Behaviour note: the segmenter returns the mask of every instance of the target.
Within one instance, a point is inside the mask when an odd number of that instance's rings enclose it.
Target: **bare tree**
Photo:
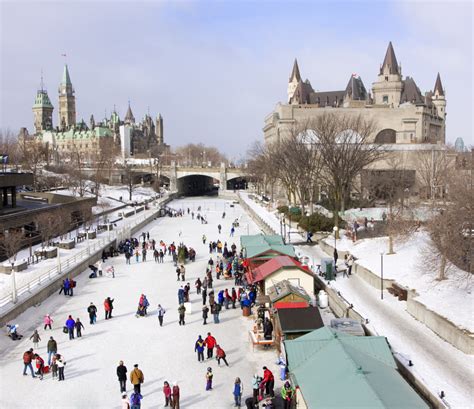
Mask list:
[[[451,149],[433,149],[430,151],[419,151],[416,155],[416,169],[418,182],[421,188],[421,193],[423,197],[433,200],[437,198],[444,197],[446,191],[446,187],[450,174],[454,169],[455,157]]]
[[[267,146],[262,145],[260,142],[255,142],[249,150],[248,153],[249,158],[248,161],[248,165],[246,171],[248,177],[256,186],[258,194],[262,190],[265,195],[267,187],[269,184],[272,198],[273,196],[273,189],[278,177],[277,169],[274,165],[274,158],[271,157],[271,153]]]
[[[39,235],[40,234],[42,241],[42,248],[50,244],[51,239],[58,235],[61,235],[64,228],[64,222],[58,217],[59,213],[57,215],[55,211],[51,212],[44,212],[37,215],[35,219],[36,224]]]
[[[354,180],[362,170],[382,157],[383,153],[380,145],[373,142],[371,137],[375,128],[374,122],[366,120],[361,116],[339,115],[331,113],[326,113],[313,120],[311,125],[319,142],[319,149],[324,168],[324,174],[332,196],[334,207],[334,222],[337,226],[339,222],[339,210],[344,211],[346,202],[349,197]]]
[[[214,147],[206,146],[202,143],[198,144],[193,144],[191,143],[175,149],[175,153],[177,154],[180,159],[180,162],[187,164],[189,166],[206,166],[210,162],[214,166],[218,165],[222,162],[227,162],[225,155],[221,153],[218,149]]]
[[[78,196],[83,197],[85,193],[86,189],[87,181],[86,177],[84,173],[85,163],[83,155],[74,144],[68,156],[68,169],[69,183],[73,190]]]
[[[126,185],[129,193],[129,201],[132,201],[133,189],[134,191],[135,185],[135,176],[134,174],[132,165],[126,160],[124,160],[124,162],[121,167],[123,171],[123,181]]]
[[[92,155],[91,158],[92,163],[95,169],[93,176],[94,193],[97,199],[99,193],[101,184],[107,182],[107,174],[109,181],[111,172],[115,164],[115,160],[119,151],[117,146],[114,142],[112,137],[103,137],[99,139],[98,148]]]
[[[17,166],[18,156],[18,140],[16,134],[8,128],[2,128],[0,131],[0,155],[8,155],[8,164],[6,163],[0,164],[0,169],[5,170],[8,165],[13,166]]]
[[[22,248],[25,242],[24,232],[21,230],[14,229],[4,230],[0,242],[0,254],[7,258],[9,262],[12,266],[15,264],[17,255]]]
[[[18,150],[19,160],[22,165],[22,168],[32,173],[33,177],[33,187],[35,191],[38,187],[38,176],[41,166],[44,161],[46,156],[46,152],[45,147],[42,142],[37,139],[34,136],[24,135],[18,140]]]

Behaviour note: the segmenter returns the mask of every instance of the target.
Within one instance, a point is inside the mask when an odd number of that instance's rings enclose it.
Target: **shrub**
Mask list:
[[[289,210],[288,206],[284,205],[280,206],[278,206],[277,209],[279,213],[287,214]]]
[[[334,220],[323,215],[319,213],[315,213],[309,216],[302,216],[299,221],[298,226],[304,230],[313,233],[317,231],[326,231],[328,232],[333,230],[334,224]],[[341,224],[345,223],[341,219]]]

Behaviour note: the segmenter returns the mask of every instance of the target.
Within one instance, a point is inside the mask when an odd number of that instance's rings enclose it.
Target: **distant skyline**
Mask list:
[[[367,89],[371,89],[388,44],[391,40],[404,76],[412,76],[423,93],[432,89],[439,71],[447,98],[447,141],[452,143],[461,136],[467,145],[473,143],[472,23],[473,7],[471,1],[360,2],[261,1],[257,2],[164,1],[120,2],[104,1],[4,1],[0,4],[1,38],[0,74],[1,78],[0,127],[16,130],[25,125],[33,133],[32,105],[43,72],[44,83],[54,107],[53,122],[58,123],[58,103],[57,90],[66,60],[76,94],[77,119],[88,121],[92,113],[97,121],[112,112],[114,105],[122,118],[125,114],[129,99],[137,122],[149,111],[154,118],[160,112],[164,118],[165,142],[174,147],[192,142],[215,146],[236,160],[242,157],[254,140],[263,141],[263,121],[279,101],[286,102],[286,89],[294,58],[298,59],[302,77],[310,80],[314,89],[319,91],[344,89],[352,73],[360,75]]]

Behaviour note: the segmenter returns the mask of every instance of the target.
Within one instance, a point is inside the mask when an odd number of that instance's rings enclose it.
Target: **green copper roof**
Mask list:
[[[86,130],[80,131],[72,128],[66,131],[62,132],[51,132],[57,140],[66,140],[71,139],[69,140],[93,139],[97,137],[109,137],[113,136],[113,135],[110,129],[105,127],[95,127],[95,130]]]
[[[341,333],[327,327],[324,327],[296,339],[284,341],[291,378],[300,389],[308,408],[398,408],[428,408],[428,406],[416,393],[400,375],[385,337],[359,337]]]
[[[61,84],[62,85],[72,85],[70,78],[70,77],[69,73],[68,68],[66,63],[64,67],[63,74]]]
[[[52,105],[46,90],[38,90],[33,107],[34,108],[49,108],[53,109],[53,105]]]
[[[245,248],[247,258],[252,258],[256,256],[262,256],[262,258],[271,258],[283,254],[294,258],[295,254],[293,246],[287,245],[284,244],[280,235],[264,235],[260,234],[258,235],[241,236],[240,241],[242,248]]]

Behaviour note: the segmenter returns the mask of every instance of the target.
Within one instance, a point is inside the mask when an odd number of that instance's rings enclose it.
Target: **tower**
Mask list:
[[[133,115],[130,105],[130,100],[128,103],[128,108],[126,114],[124,118],[124,121],[125,123],[130,125],[135,123],[135,118]]]
[[[158,145],[162,145],[164,143],[163,124],[163,119],[161,115],[162,114],[159,114],[156,120],[156,124],[155,131]]]
[[[74,90],[71,82],[67,64],[65,64],[63,72],[63,77],[58,89],[59,97],[59,121],[60,127],[68,128],[76,123],[76,112]]]
[[[297,61],[297,59],[295,58],[293,67],[292,72],[289,78],[288,89],[287,88],[288,99],[288,103],[290,103],[293,96],[294,96],[296,89],[298,85],[301,80],[301,78]]]
[[[436,79],[432,97],[432,102],[436,109],[437,116],[442,119],[442,123],[440,132],[439,137],[442,143],[445,143],[445,132],[446,126],[445,122],[446,118],[446,101],[445,94],[440,77],[439,72]]]
[[[52,116],[54,107],[52,105],[46,90],[44,89],[43,82],[43,77],[41,77],[41,83],[40,88],[37,92],[34,104],[32,108],[34,115],[34,120],[35,132],[38,133],[48,129],[51,129],[53,124],[52,121]]]
[[[378,105],[389,105],[395,107],[399,105],[403,87],[401,68],[398,64],[393,47],[391,42],[389,42],[385,57],[382,65],[380,69],[377,81],[373,83],[373,89],[374,103]]]

